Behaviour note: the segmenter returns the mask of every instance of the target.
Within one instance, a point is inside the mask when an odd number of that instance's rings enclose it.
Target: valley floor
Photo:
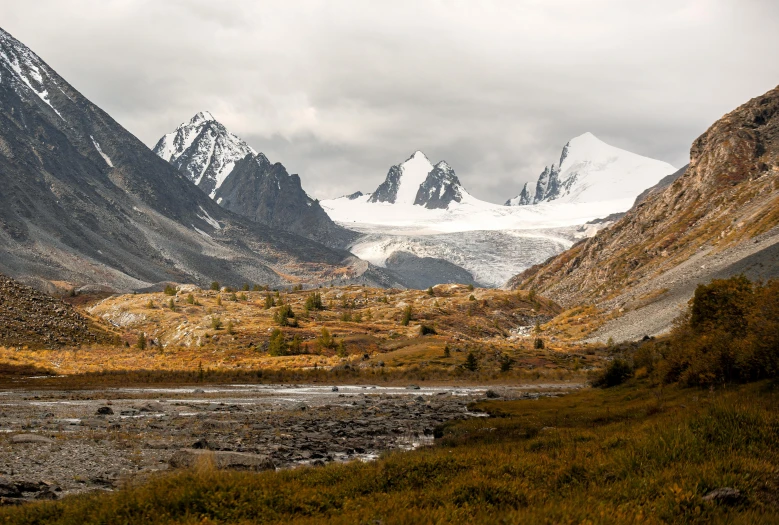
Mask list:
[[[764,383],[710,390],[653,386],[644,380],[634,380],[625,385],[605,390],[589,389],[557,398],[480,401],[470,408],[492,416],[444,423],[435,446],[385,455],[376,461],[326,465],[255,474],[215,470],[204,464],[195,469],[153,476],[145,483],[130,486],[109,494],[96,493],[0,510],[0,522],[61,524],[116,523],[559,523],[776,523],[779,519],[779,477],[779,420],[777,387]]]

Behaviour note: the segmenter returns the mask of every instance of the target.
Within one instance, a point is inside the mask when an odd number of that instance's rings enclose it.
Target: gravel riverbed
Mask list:
[[[435,387],[321,386],[223,385],[179,388],[132,388],[68,391],[0,390],[0,501],[7,504],[34,499],[54,499],[66,494],[97,490],[113,490],[128,481],[171,468],[195,464],[200,454],[207,453],[218,466],[249,470],[281,469],[354,460],[373,460],[383,451],[415,448],[433,442],[435,428],[449,420],[485,416],[468,410],[469,403],[487,397],[488,387]],[[558,395],[579,387],[577,384],[492,387],[488,395],[508,398],[533,398]]]

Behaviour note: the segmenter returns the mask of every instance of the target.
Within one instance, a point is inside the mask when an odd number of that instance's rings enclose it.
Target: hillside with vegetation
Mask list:
[[[664,190],[651,193],[616,223],[543,264],[532,267],[509,281],[509,288],[535,290],[567,307],[594,304],[605,314],[618,315],[659,298],[674,296],[667,309],[674,308],[686,301],[697,283],[743,271],[764,278],[776,276],[775,245],[779,240],[776,228],[779,222],[779,87],[748,102],[720,119],[693,143],[690,153],[690,163],[685,172]],[[751,257],[756,259],[753,265],[734,270],[729,267]],[[671,320],[677,313],[669,313],[666,319]],[[673,292],[682,288],[684,292],[675,296]]]

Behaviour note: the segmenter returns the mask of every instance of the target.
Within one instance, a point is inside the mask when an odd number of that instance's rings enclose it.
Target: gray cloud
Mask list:
[[[544,165],[555,160],[566,140],[588,130],[611,144],[680,166],[686,162],[690,143],[722,114],[779,84],[779,63],[772,58],[779,47],[779,4],[772,0],[660,0],[653,2],[613,0],[471,1],[428,0],[383,2],[333,1],[80,0],[23,2],[1,0],[3,27],[36,51],[76,87],[149,145],[203,108],[209,110],[230,129],[273,160],[300,174],[305,188],[320,199],[377,187],[389,167],[421,148],[434,161],[447,159],[472,194],[499,203],[519,192],[522,183],[536,178]]]

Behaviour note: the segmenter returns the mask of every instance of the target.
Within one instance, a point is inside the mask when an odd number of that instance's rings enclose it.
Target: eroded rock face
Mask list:
[[[110,341],[111,335],[93,325],[68,304],[4,276],[0,275],[0,346],[59,347]]]
[[[652,192],[612,226],[541,265],[534,266],[510,280],[508,286],[512,288],[533,288],[564,305],[603,300],[680,264],[705,245],[723,247],[745,242],[779,224],[779,87],[744,104],[715,123],[692,144],[689,168],[662,191]]]

